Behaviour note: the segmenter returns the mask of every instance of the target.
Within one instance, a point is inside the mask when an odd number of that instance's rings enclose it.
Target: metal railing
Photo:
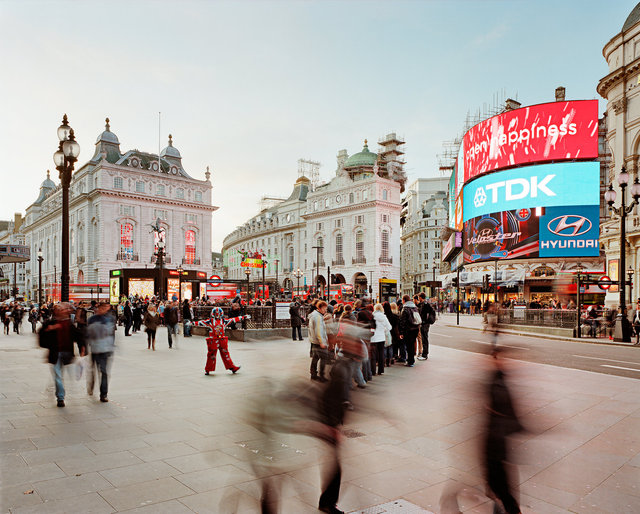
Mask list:
[[[363,256],[359,256],[361,257],[356,257],[352,258],[352,264],[366,264],[366,258]]]
[[[337,258],[339,259],[332,260],[332,266],[344,266],[345,264],[344,258]]]
[[[166,264],[171,264],[172,260],[170,255],[164,255],[163,258],[163,263]],[[156,255],[152,255],[150,261],[151,263],[155,264],[157,261],[157,257]]]
[[[138,254],[134,253],[122,252],[118,252],[116,258],[117,261],[138,261],[139,259]]]
[[[235,329],[245,328],[250,329],[273,328],[291,328],[290,318],[284,319],[275,319],[276,310],[276,306],[253,306],[243,307],[238,310],[232,310],[229,305],[222,305],[225,317],[229,318],[247,314],[252,318],[236,324]],[[194,317],[194,321],[210,318],[211,311],[215,306],[211,306],[197,306],[193,307]],[[307,309],[304,305],[300,307],[300,313],[303,319],[303,325],[307,325]],[[228,327],[234,329],[233,323]]]
[[[321,259],[319,263],[313,262],[313,268],[315,269],[317,267],[324,268],[325,266],[325,261]]]
[[[550,309],[524,309],[515,308],[511,309],[498,309],[498,323],[503,324],[552,327],[561,328],[576,328],[576,310]]]
[[[182,264],[185,265],[199,265],[202,263],[201,262],[200,258],[189,259],[187,258],[182,258]]]
[[[382,256],[379,259],[379,263],[381,263],[392,264],[393,262],[392,256],[386,256],[388,257]]]

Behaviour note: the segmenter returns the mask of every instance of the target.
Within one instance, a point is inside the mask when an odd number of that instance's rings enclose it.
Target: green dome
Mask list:
[[[635,6],[629,15],[624,24],[622,28],[622,32],[625,32],[636,24],[640,21],[640,3]]]
[[[367,144],[367,140],[365,140],[364,146],[362,151],[351,156],[347,159],[344,165],[344,168],[348,168],[361,167],[365,166],[368,167],[372,167],[376,164],[378,156],[377,154],[369,151]]]

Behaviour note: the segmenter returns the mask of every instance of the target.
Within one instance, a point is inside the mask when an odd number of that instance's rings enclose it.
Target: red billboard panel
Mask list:
[[[598,100],[581,100],[540,104],[506,112],[488,119],[472,127],[463,137],[464,161],[464,181],[497,169],[536,162],[583,159],[594,159],[598,157]]]

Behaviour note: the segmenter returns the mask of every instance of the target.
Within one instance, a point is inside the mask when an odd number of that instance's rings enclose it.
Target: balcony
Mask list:
[[[340,258],[333,260],[332,261],[332,266],[344,266],[345,264],[344,258],[340,257],[342,258]]]
[[[357,256],[359,257],[352,258],[352,264],[366,264],[366,258],[363,256]]]
[[[391,256],[381,256],[379,259],[379,263],[384,264],[392,264],[393,260]]]
[[[172,260],[170,255],[164,255],[163,258],[163,263],[166,264],[171,264]],[[150,261],[153,264],[155,264],[157,260],[157,259],[156,255],[152,255]],[[137,261],[137,257],[136,255],[136,259]]]
[[[117,261],[136,261],[136,263],[139,259],[138,254],[125,252],[118,252],[116,258]],[[84,257],[78,257],[78,263],[80,263],[80,258],[84,263]]]
[[[182,264],[185,265],[200,265],[201,263],[200,258],[188,259],[190,258],[183,258],[182,260]]]
[[[324,260],[322,260],[318,263],[314,262],[313,264],[313,268],[320,267],[320,268],[324,268],[325,267],[325,263]]]

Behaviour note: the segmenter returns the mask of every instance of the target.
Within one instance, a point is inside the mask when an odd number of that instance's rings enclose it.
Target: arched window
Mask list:
[[[353,193],[349,193],[349,202],[350,204],[354,202],[354,195]]]
[[[333,265],[344,265],[343,250],[343,236],[341,233],[337,233],[335,240],[336,256],[336,261]]]
[[[120,227],[120,250],[118,258],[121,260],[133,260],[133,245],[134,243],[133,226],[131,223],[122,223]]]
[[[83,284],[84,282],[84,274],[82,270],[79,270],[78,272],[77,279],[77,283],[79,284]]]
[[[292,271],[293,271],[294,267],[294,249],[291,245],[288,249],[288,260],[289,270]]]
[[[185,233],[185,264],[195,264],[196,254],[196,240],[195,231],[191,230],[187,230]]]
[[[386,189],[384,190],[383,190],[382,194],[382,198],[383,200],[387,200],[388,196],[388,193]]]
[[[82,227],[78,227],[77,231],[78,245],[78,249],[77,253],[78,257],[84,257],[84,231]]]
[[[360,263],[364,262],[364,236],[363,231],[359,230],[356,234],[355,243],[355,247],[356,263]]]
[[[381,257],[380,261],[383,263],[389,263],[389,230],[383,230],[381,234]]]

